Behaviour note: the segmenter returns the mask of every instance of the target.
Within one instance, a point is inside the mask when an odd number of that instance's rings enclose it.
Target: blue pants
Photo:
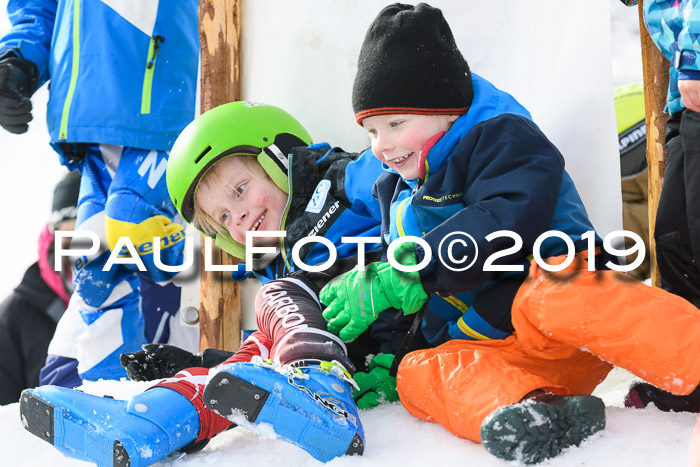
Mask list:
[[[154,265],[153,238],[160,237],[160,260],[165,265],[178,265],[182,263],[184,232],[182,226],[172,222],[177,212],[168,195],[165,178],[165,171],[168,153],[119,146],[94,144],[89,147],[83,164],[76,230],[85,230],[97,233],[101,243],[101,250],[94,255],[77,258],[73,271],[73,284],[79,299],[78,307],[80,315],[86,326],[78,338],[78,372],[83,379],[95,380],[99,378],[116,379],[126,375],[118,360],[121,353],[139,350],[144,342],[144,317],[141,311],[140,282],[141,274],[155,282],[161,282],[172,278],[175,273],[162,271]],[[124,241],[128,237],[146,271],[141,271],[138,264],[111,264],[107,271],[103,271],[115,246],[121,245],[119,258],[125,261],[134,261]]]

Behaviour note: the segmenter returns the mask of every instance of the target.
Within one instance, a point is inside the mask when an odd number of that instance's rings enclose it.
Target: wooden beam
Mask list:
[[[201,113],[227,102],[240,100],[240,37],[241,19],[240,8],[241,0],[202,0],[199,5],[199,23],[201,50]],[[204,271],[204,261],[202,257],[199,321],[200,325],[200,349],[215,348],[233,351],[239,349],[241,336],[241,296],[240,285],[231,279],[231,273]],[[215,247],[212,254],[213,264],[234,264],[237,260]],[[205,251],[202,239],[202,252]]]
[[[660,281],[656,258],[656,252],[654,240],[654,231],[656,216],[665,168],[665,158],[666,152],[665,143],[666,123],[668,115],[664,113],[669,77],[669,63],[653,42],[647,30],[643,20],[643,8],[644,0],[639,0],[638,7],[642,54],[647,140],[647,159],[649,171],[648,183],[649,191],[648,195],[649,217],[649,239],[651,258],[651,273],[652,285],[659,287]]]
[[[241,0],[209,0],[200,2],[199,13],[201,53],[201,112],[205,111],[222,104],[240,99],[240,37],[241,19],[240,8]]]

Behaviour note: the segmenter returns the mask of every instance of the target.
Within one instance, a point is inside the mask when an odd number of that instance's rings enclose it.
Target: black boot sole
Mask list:
[[[54,441],[54,406],[38,398],[26,390],[21,393],[20,402],[20,416],[22,424],[27,431],[53,445]]]
[[[593,396],[556,396],[552,401],[546,402],[531,400],[502,407],[496,410],[485,419],[480,428],[482,443],[486,450],[495,456],[508,461],[517,461],[529,464],[537,463],[556,456],[569,447],[576,446],[593,434],[605,428],[605,406],[601,399]]]
[[[269,396],[269,392],[259,388],[241,379],[227,373],[222,372],[215,375],[208,383],[205,388],[203,395],[204,402],[207,407],[225,417],[232,416],[234,411],[240,411],[247,421],[254,424],[260,412],[264,406]]]
[[[56,424],[56,417],[64,418],[64,413],[63,409],[59,408],[25,390],[22,393],[20,399],[20,415],[22,424],[27,431],[53,445],[55,440],[56,435],[60,441],[64,435],[61,427],[59,433],[55,431],[56,427],[64,426],[61,419]],[[128,467],[131,465],[130,458],[128,453],[119,440],[114,440],[112,444],[112,461],[111,465],[114,467]],[[90,459],[99,465],[104,465],[105,463],[95,459]]]

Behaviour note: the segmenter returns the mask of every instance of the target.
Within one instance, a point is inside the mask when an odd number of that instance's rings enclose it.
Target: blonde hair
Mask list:
[[[228,233],[227,228],[204,211],[197,202],[197,189],[202,186],[210,188],[215,185],[223,183],[227,193],[232,194],[236,191],[236,187],[232,186],[227,180],[222,180],[219,173],[221,162],[231,157],[238,157],[244,168],[253,178],[262,179],[270,179],[269,175],[265,172],[255,156],[234,156],[224,157],[209,168],[199,182],[193,196],[194,214],[192,220],[192,224],[207,235],[211,237],[215,237],[220,234]]]

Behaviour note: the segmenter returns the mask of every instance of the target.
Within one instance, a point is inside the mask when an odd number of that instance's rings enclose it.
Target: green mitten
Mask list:
[[[393,402],[399,399],[396,389],[396,377],[389,376],[389,372],[395,356],[392,354],[381,354],[374,357],[371,362],[369,371],[355,373],[354,379],[359,388],[353,389],[355,401],[359,409],[369,409],[377,406],[385,402]]]
[[[323,304],[327,306],[322,315],[328,323],[328,329],[332,332],[337,333],[341,339],[346,342],[353,340],[365,331],[377,318],[380,312],[391,307],[377,276],[376,269],[381,263],[370,263],[364,271],[359,271],[357,267],[345,274],[337,277],[323,288],[320,293],[320,298]]]
[[[328,323],[328,329],[338,334],[343,341],[347,342],[359,337],[377,318],[379,313],[389,308],[398,308],[408,315],[417,312],[429,298],[422,287],[419,272],[404,272],[394,268],[387,261],[368,264],[365,271],[360,271],[356,268],[332,281],[323,288],[320,294],[321,302],[328,307],[322,314]],[[394,253],[396,261],[405,266],[415,266],[417,262],[415,254],[415,243],[405,242],[398,246]]]
[[[393,268],[389,262],[382,262],[377,267],[376,274],[383,286],[387,297],[393,308],[401,309],[405,315],[416,313],[429,298],[423,289],[418,271],[412,272],[406,272]],[[406,242],[399,245],[394,252],[394,257],[398,263],[404,266],[414,266],[418,263],[415,253],[415,243],[410,242]]]

